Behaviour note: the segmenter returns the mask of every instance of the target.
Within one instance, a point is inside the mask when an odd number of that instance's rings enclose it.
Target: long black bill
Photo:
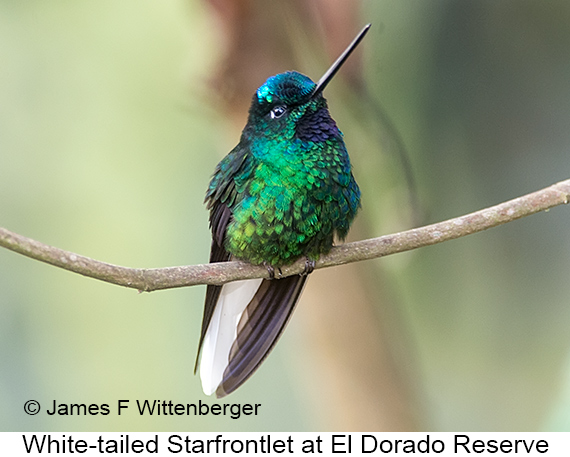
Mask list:
[[[352,42],[321,78],[318,82],[315,89],[311,95],[311,98],[318,96],[325,88],[335,75],[340,68],[344,63],[353,51],[365,36],[372,24],[367,24],[360,32]]]

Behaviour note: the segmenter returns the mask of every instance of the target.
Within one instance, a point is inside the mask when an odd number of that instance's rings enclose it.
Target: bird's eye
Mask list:
[[[286,108],[285,107],[281,105],[277,105],[270,111],[270,115],[272,119],[276,119],[281,117],[285,114],[286,110]]]

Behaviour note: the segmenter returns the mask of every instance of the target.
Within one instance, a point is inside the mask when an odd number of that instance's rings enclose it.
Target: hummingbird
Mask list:
[[[300,297],[309,273],[313,271],[317,259],[331,250],[335,237],[344,240],[360,206],[360,190],[353,176],[349,157],[342,134],[330,114],[323,90],[370,29],[368,23],[317,83],[301,73],[290,71],[270,77],[257,90],[253,96],[247,122],[237,145],[216,167],[205,196],[212,236],[210,262],[224,262],[237,259],[258,265],[266,265],[271,279],[254,279],[207,286],[201,332],[194,372],[200,364],[200,375],[204,394],[221,398],[236,390],[253,374],[272,350],[288,322]],[[305,257],[305,271],[300,275],[275,278],[275,269]]]

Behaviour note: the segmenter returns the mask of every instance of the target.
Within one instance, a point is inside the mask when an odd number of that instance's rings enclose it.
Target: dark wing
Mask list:
[[[298,301],[308,276],[291,276],[281,279],[263,280],[257,292],[242,315],[238,327],[237,338],[230,351],[229,364],[224,372],[222,381],[216,391],[216,396],[220,398],[234,391],[246,381],[257,369],[273,348],[278,340],[287,324]]]
[[[213,237],[211,246],[210,263],[223,262],[230,260],[230,254],[224,249],[225,231],[227,226],[231,218],[231,211],[225,203],[223,204],[218,204],[212,208],[210,220],[211,224]],[[222,286],[208,285],[207,288],[200,337],[197,356],[195,361],[194,374],[196,374],[201,350],[206,333],[222,288]]]
[[[205,201],[210,212],[210,227],[212,234],[212,238],[210,258],[210,263],[225,262],[230,259],[230,254],[224,249],[226,230],[232,216],[231,209],[236,199],[237,192],[234,177],[242,171],[248,155],[248,149],[239,143],[218,165],[214,173],[207,192]],[[205,336],[221,291],[222,286],[208,285],[206,295],[199,344],[193,373],[196,374],[201,350]]]

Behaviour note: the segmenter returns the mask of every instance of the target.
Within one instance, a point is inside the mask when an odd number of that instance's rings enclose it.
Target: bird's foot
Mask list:
[[[265,266],[267,270],[269,275],[269,279],[271,280],[275,278],[275,270],[273,266],[269,264],[264,262],[264,266]]]
[[[302,276],[306,276],[313,272],[315,268],[316,262],[317,261],[307,258],[305,260],[305,266],[303,271],[301,274]]]
[[[275,279],[275,268],[271,265],[265,262],[263,264],[266,268],[268,272],[270,280]],[[278,267],[277,270],[278,270],[278,274],[277,279],[279,279],[282,277],[282,273],[281,268]]]

